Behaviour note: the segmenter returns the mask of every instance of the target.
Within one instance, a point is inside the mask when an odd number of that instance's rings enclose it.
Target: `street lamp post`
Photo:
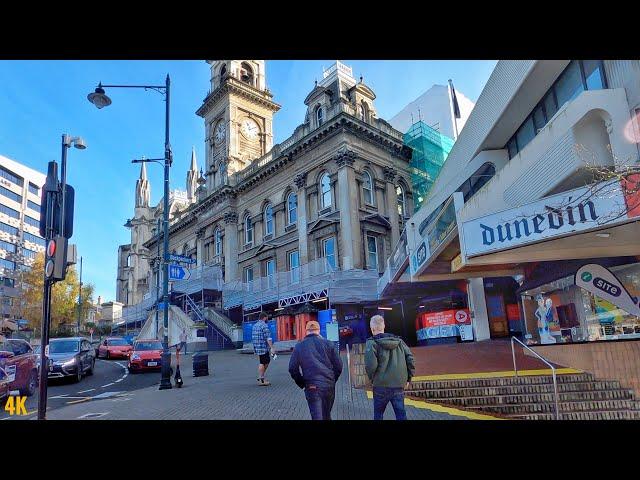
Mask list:
[[[164,311],[164,326],[161,381],[159,389],[171,389],[170,368],[171,356],[168,346],[168,320],[169,316],[168,303],[168,292],[169,238],[168,234],[169,214],[169,185],[170,169],[172,162],[172,153],[169,140],[170,124],[170,78],[167,74],[164,86],[136,85],[104,85],[100,83],[93,93],[88,94],[88,100],[100,109],[111,104],[111,100],[105,93],[104,88],[140,88],[154,90],[164,95],[166,104],[165,115],[165,136],[164,159],[151,159],[133,160],[133,163],[149,162],[164,163],[163,231],[164,236],[163,247],[163,299],[162,303]]]
[[[78,335],[80,335],[80,329],[82,310],[82,296],[81,298],[82,292],[82,255],[80,258],[80,269],[79,284],[78,307],[77,331]]]

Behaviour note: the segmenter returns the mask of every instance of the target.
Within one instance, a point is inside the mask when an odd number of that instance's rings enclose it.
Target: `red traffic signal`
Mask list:
[[[47,257],[53,257],[55,253],[56,249],[56,245],[55,240],[51,239],[48,243],[46,253]]]

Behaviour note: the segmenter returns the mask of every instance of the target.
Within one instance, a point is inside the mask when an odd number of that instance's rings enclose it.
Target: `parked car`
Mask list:
[[[99,357],[99,348],[101,344],[101,341],[99,340],[92,340],[94,341],[90,341],[91,346],[93,347],[95,351],[96,357]]]
[[[39,374],[41,362],[41,346],[37,345],[32,347],[33,351],[33,353],[36,357],[36,361],[38,373]]]
[[[91,346],[88,340],[82,337],[72,337],[70,338],[55,338],[50,340],[49,347],[48,378],[65,378],[69,377],[76,382],[80,382],[84,374],[93,375],[96,361],[95,351]]]
[[[129,358],[128,368],[131,373],[142,371],[155,370],[161,370],[161,356],[163,349],[162,343],[159,340],[151,339],[149,340],[139,340],[134,343],[133,350]]]
[[[9,378],[4,369],[0,368],[0,409],[4,408],[6,401],[9,396],[10,390],[9,383]]]
[[[21,339],[14,339],[0,338],[0,366],[8,377],[10,391],[18,390],[22,396],[30,396],[34,394],[38,385],[38,379],[37,360],[29,343]]]
[[[126,340],[121,337],[108,337],[99,345],[98,358],[104,358],[108,359],[117,358],[128,358],[130,353],[134,348]]]

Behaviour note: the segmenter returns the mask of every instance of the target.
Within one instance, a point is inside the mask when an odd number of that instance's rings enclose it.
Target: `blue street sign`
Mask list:
[[[165,302],[159,302],[158,305],[158,310],[165,310],[165,304],[166,306]]]
[[[169,264],[169,281],[184,280],[188,279],[190,276],[190,271],[177,264]]]
[[[177,254],[170,254],[169,256],[169,260],[176,262],[178,262],[190,264],[195,264],[196,260],[189,257]]]

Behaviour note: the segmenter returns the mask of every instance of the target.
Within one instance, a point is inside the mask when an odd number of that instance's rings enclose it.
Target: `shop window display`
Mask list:
[[[640,339],[640,317],[629,313],[622,308],[575,284],[574,276],[571,275],[522,293],[522,302],[527,332],[525,336],[528,344],[545,344],[632,339]],[[611,267],[611,272],[636,302],[640,295],[640,263]]]

